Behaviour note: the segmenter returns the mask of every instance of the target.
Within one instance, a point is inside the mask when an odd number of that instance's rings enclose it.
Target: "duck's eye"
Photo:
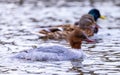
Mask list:
[[[82,34],[80,34],[78,35],[75,36],[82,39],[86,39],[87,38],[86,35]]]
[[[81,36],[82,39],[86,39],[87,37],[84,35]]]

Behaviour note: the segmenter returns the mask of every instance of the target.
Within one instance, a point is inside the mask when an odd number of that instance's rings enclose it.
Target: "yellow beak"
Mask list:
[[[101,19],[106,19],[106,17],[104,16],[100,16]]]

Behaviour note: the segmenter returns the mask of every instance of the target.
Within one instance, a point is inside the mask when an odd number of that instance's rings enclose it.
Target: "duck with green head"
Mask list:
[[[99,10],[94,8],[95,9],[91,9],[88,13],[89,16],[90,14],[93,18],[95,22],[100,18],[103,19],[105,19],[105,16],[101,16],[101,14]],[[97,33],[99,28],[101,27],[97,26],[96,26],[94,30],[94,33]],[[74,23],[76,24],[74,25],[79,25],[80,24],[79,21]],[[92,17],[86,17],[90,19]]]
[[[95,9],[91,9],[88,13],[88,14],[92,15],[95,21],[97,21],[99,18],[104,19],[105,19],[105,16],[102,16],[99,10],[94,8]],[[94,30],[94,33],[97,33],[99,28],[100,27],[96,27]]]
[[[95,9],[92,9],[87,13],[93,16],[95,21],[97,21],[99,18],[104,19],[106,19],[104,18],[106,17],[101,15],[99,10],[94,8]]]

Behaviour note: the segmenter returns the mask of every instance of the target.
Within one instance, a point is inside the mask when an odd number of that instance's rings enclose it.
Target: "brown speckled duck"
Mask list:
[[[83,15],[80,20],[79,22],[78,20],[78,25],[70,25],[72,24],[60,25],[56,26],[47,28],[40,31],[39,32],[40,34],[44,34],[45,35],[40,37],[42,38],[47,39],[66,39],[67,35],[70,33],[72,33],[70,32],[76,29],[74,28],[79,28],[81,30],[85,33],[88,35],[86,36],[93,36],[94,34],[94,29],[97,25],[92,16],[87,14],[85,15]]]
[[[72,32],[76,27],[80,29],[87,34],[88,38],[89,36],[93,36],[95,32],[96,33],[97,33],[100,27],[101,26],[97,25],[96,20],[97,22],[98,18],[105,19],[105,16],[101,16],[100,11],[97,9],[91,9],[88,13],[88,14],[83,15],[80,19],[79,21],[75,22],[75,24],[74,25],[68,24],[64,25],[60,25],[52,27],[47,28],[49,29],[44,29],[38,32],[41,34],[43,34],[45,35],[40,37],[42,38],[51,39],[66,39],[66,37],[70,32],[71,34],[71,30]]]

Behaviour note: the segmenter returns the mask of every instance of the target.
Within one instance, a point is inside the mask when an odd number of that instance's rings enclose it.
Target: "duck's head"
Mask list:
[[[89,39],[87,35],[81,30],[78,28],[77,27],[74,31],[69,34],[68,39],[69,42],[72,48],[77,49],[81,49],[81,47],[82,41],[93,42],[95,41]]]
[[[99,20],[98,19],[98,18],[105,19],[105,16],[101,16],[100,11],[97,9],[92,9],[87,13],[93,16],[95,21]]]

